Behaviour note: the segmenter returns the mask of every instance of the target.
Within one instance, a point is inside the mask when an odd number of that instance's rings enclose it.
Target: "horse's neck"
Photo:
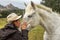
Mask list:
[[[55,15],[53,11],[52,13],[41,11],[43,10],[38,11],[40,12],[41,20],[40,20],[43,25],[42,25],[46,30],[47,31],[50,33],[51,33],[55,30],[60,27],[60,18],[56,13]],[[42,12],[42,13],[41,14],[41,12]]]

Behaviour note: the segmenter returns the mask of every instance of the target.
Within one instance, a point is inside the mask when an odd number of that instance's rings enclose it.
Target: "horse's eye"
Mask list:
[[[30,18],[36,13],[34,12],[33,14],[28,16]]]
[[[27,16],[30,18],[33,16],[31,15]]]

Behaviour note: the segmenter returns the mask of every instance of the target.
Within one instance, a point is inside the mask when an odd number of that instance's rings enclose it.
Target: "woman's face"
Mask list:
[[[12,22],[16,25],[14,26],[20,27],[20,21],[18,20],[16,20]]]

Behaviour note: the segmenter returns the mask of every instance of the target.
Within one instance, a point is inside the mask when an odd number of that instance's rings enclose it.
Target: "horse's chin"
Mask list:
[[[35,28],[35,25],[31,25],[31,28]]]
[[[34,24],[32,24],[31,22],[31,26],[33,26],[33,27],[37,25],[37,24],[32,23]]]

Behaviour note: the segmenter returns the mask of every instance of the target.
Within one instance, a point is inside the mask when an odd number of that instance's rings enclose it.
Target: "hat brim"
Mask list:
[[[22,15],[21,15],[17,17],[16,20],[22,17]]]

